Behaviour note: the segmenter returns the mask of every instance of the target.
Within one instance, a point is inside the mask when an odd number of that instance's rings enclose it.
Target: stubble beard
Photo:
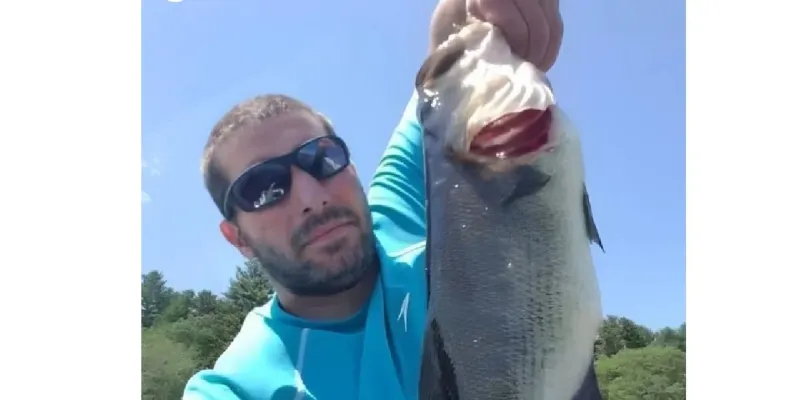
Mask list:
[[[347,249],[347,239],[342,239],[328,245],[320,250],[334,258],[327,262],[334,265],[324,265],[311,261],[302,261],[288,257],[283,253],[267,245],[251,246],[255,257],[272,281],[296,296],[321,297],[330,296],[344,292],[353,288],[370,272],[378,268],[377,257],[375,247],[375,239],[371,231],[361,233],[358,244]]]

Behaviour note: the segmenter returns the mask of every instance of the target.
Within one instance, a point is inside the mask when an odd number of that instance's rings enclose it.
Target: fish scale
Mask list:
[[[592,366],[594,342],[602,319],[599,290],[590,252],[590,240],[599,241],[585,189],[580,139],[561,111],[554,105],[549,107],[553,120],[551,130],[558,144],[526,164],[512,165],[508,159],[504,168],[490,168],[491,159],[469,162],[457,157],[459,143],[466,143],[465,107],[476,107],[477,101],[461,97],[485,93],[480,87],[466,88],[462,84],[471,64],[459,61],[482,50],[494,56],[502,55],[505,44],[493,26],[483,23],[466,27],[460,33],[458,45],[445,44],[422,65],[417,83],[420,99],[418,114],[423,127],[428,221],[429,304],[419,389],[420,400],[543,400],[600,399]],[[503,93],[535,93],[507,90]]]

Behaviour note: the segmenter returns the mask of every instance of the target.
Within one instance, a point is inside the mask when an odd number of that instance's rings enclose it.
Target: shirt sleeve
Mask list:
[[[411,97],[401,118],[390,139],[371,182],[368,194],[375,232],[385,251],[390,253],[400,251],[425,240],[426,230],[424,168],[422,145],[422,130],[416,117],[417,97],[415,92]]]
[[[182,400],[243,400],[233,389],[234,386],[223,376],[211,370],[203,370],[194,375],[188,382],[184,390]]]

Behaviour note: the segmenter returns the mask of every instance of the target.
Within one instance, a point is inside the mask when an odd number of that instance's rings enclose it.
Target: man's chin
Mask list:
[[[320,297],[336,295],[347,291],[355,287],[361,280],[361,276],[356,276],[345,274],[335,278],[311,284],[307,283],[302,285],[285,285],[285,288],[297,296],[305,296]]]
[[[355,267],[353,266],[361,263],[356,260],[352,257],[352,253],[343,253],[329,254],[317,254],[310,258],[304,260],[306,265],[310,265],[313,269],[317,270],[320,275],[330,276],[342,273]]]
[[[307,247],[301,252],[302,261],[312,264],[322,266],[326,269],[331,268],[335,269],[337,265],[342,264],[342,261],[348,262],[352,262],[351,258],[356,255],[360,255],[363,251],[356,237],[350,237],[349,235],[331,242],[314,246]]]
[[[318,262],[309,265],[313,268],[311,281],[316,283],[307,287],[305,293],[309,295],[331,295],[340,293],[348,290],[356,286],[363,278],[367,268],[367,264],[360,262],[347,262],[353,260],[346,260],[341,258],[337,260],[328,259],[325,263]]]

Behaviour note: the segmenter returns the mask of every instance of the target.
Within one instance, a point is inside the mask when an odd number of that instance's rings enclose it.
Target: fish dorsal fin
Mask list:
[[[589,196],[585,185],[584,183],[583,192],[583,204],[584,218],[588,236],[590,241],[596,243],[604,253],[605,250],[600,237],[599,232],[593,217]]]

